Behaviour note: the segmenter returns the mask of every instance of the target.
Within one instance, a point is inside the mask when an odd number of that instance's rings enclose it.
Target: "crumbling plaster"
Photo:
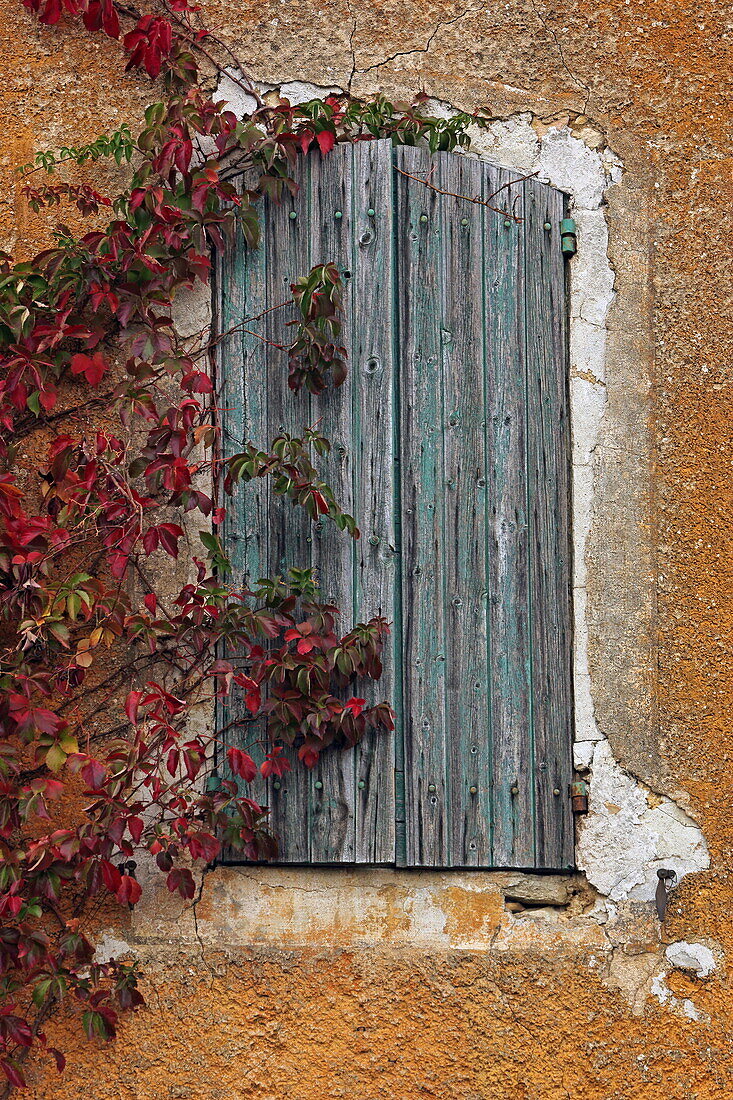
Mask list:
[[[110,951],[127,942],[144,963],[147,1008],[124,1021],[118,1043],[98,1050],[84,1043],[75,1024],[51,1020],[48,1037],[70,1053],[64,1082],[38,1068],[33,1096],[157,1100],[179,1097],[321,1100],[328,1096],[540,1100],[585,1096],[598,1100],[705,1100],[733,1095],[730,992],[722,949],[733,949],[730,810],[733,804],[730,670],[733,572],[729,533],[731,481],[729,274],[733,251],[721,207],[732,195],[726,8],[706,0],[692,6],[666,0],[613,0],[604,7],[577,0],[546,6],[521,0],[496,7],[403,0],[322,4],[217,0],[206,12],[255,72],[273,83],[293,78],[406,97],[417,88],[468,109],[489,103],[500,127],[516,121],[529,115],[538,138],[548,125],[601,149],[607,139],[625,162],[621,181],[607,189],[603,211],[616,293],[606,318],[606,378],[602,416],[592,462],[596,508],[586,540],[587,660],[594,706],[585,728],[604,732],[592,753],[612,751],[627,792],[604,800],[645,810],[663,795],[703,820],[714,869],[685,879],[672,895],[662,934],[649,901],[601,902],[609,918],[602,924],[584,887],[569,904],[526,906],[489,880],[472,890],[459,883],[449,921],[423,896],[406,924],[358,915],[373,936],[354,944],[353,906],[312,875],[308,915],[316,938],[288,945],[289,924],[274,903],[293,906],[293,892],[270,889],[271,921],[256,872],[218,869],[208,874],[195,906],[182,913],[167,895],[155,902],[158,922],[114,929]],[[152,92],[135,78],[123,78],[114,45],[68,28],[42,28],[13,0],[2,0],[4,85],[0,101],[5,146],[0,169],[8,172],[38,147],[83,139],[127,120],[134,126]],[[28,213],[9,176],[0,198],[3,242],[25,256],[48,241],[49,222]],[[370,913],[403,912],[405,882],[384,882],[390,904],[370,885],[362,893]],[[480,930],[499,923],[498,945],[512,939],[518,949],[491,950]],[[690,966],[702,947],[714,954],[715,970]],[[434,883],[443,915],[450,883]],[[217,927],[219,905],[227,919],[226,932]]]
[[[538,177],[567,192],[578,231],[578,251],[569,268],[569,323],[573,490],[574,603],[575,767],[590,780],[589,813],[578,821],[577,865],[584,875],[546,882],[533,899],[525,875],[513,894],[506,875],[466,873],[421,874],[376,868],[357,871],[276,868],[218,869],[201,876],[197,899],[189,910],[169,901],[152,874],[144,901],[136,910],[133,925],[137,947],[187,938],[204,952],[263,944],[276,947],[304,945],[368,947],[380,944],[429,950],[554,951],[559,943],[595,949],[594,959],[605,958],[605,980],[625,994],[634,1012],[641,1012],[649,993],[670,1011],[696,1012],[689,997],[682,1003],[669,992],[663,978],[682,956],[664,955],[654,904],[658,868],[672,868],[678,879],[709,866],[708,850],[700,828],[677,802],[653,790],[616,762],[611,745],[597,722],[588,650],[591,627],[588,614],[588,575],[602,566],[586,557],[591,531],[606,507],[595,476],[610,391],[617,385],[615,363],[607,361],[607,324],[615,298],[615,275],[608,257],[607,193],[623,181],[623,165],[594,126],[540,123],[527,111],[474,130],[471,153]],[[201,293],[185,295],[179,304],[180,325],[185,332],[198,332],[210,321],[210,299]],[[336,90],[293,81],[278,88],[260,84],[261,95],[284,95],[296,103]],[[216,92],[239,114],[253,107],[239,83],[223,78]],[[647,429],[641,437],[624,440],[628,451],[650,455]],[[630,965],[623,946],[641,939],[648,943]],[[435,113],[450,114],[450,105],[434,100],[429,106]]]

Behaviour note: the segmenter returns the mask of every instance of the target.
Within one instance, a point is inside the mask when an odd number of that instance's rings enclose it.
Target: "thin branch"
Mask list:
[[[465,195],[442,189],[431,183],[429,178],[422,178],[395,167],[395,171],[404,176],[422,184],[437,193],[460,199],[474,204],[483,206],[504,217],[512,219],[516,223],[522,223],[524,219],[509,211],[501,209],[492,205],[488,201],[478,198]],[[522,181],[518,180],[512,181],[502,186],[507,187],[512,183]]]

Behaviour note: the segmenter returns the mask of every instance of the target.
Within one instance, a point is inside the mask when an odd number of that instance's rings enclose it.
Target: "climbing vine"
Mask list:
[[[391,708],[350,694],[359,678],[378,679],[387,623],[379,617],[340,632],[337,608],[322,603],[312,572],[295,568],[245,591],[235,585],[218,532],[229,499],[260,478],[314,520],[324,518],[358,539],[356,520],[343,511],[317,468],[330,445],[317,428],[304,425],[300,436],[248,442],[226,462],[220,457],[218,417],[209,361],[227,332],[180,337],[173,318],[178,292],[209,282],[213,255],[240,233],[256,248],[263,196],[275,201],[294,189],[293,166],[313,146],[326,156],[337,142],[387,138],[442,150],[466,145],[469,116],[431,120],[420,101],[406,105],[333,96],[294,107],[284,99],[266,103],[227,45],[206,29],[188,0],[168,0],[148,13],[112,0],[23,0],[45,25],[80,16],[85,28],[120,41],[128,71],[150,79],[164,95],[148,107],[136,138],[127,126],[82,146],[42,152],[21,170],[24,195],[34,211],[74,207],[95,225],[80,237],[59,223],[52,246],[23,264],[0,253],[0,1064],[9,1090],[25,1085],[24,1063],[30,1050],[44,1047],[62,1071],[65,1055],[47,1044],[43,1023],[61,1002],[78,1011],[87,1036],[112,1039],[120,1012],[143,1003],[135,964],[95,961],[88,918],[101,905],[135,906],[143,890],[135,874],[141,860],[154,861],[171,891],[192,899],[195,864],[212,862],[224,843],[253,860],[277,853],[264,808],[245,793],[259,769],[246,747],[227,749],[228,766],[241,782],[201,783],[225,731],[201,727],[200,710],[239,693],[264,745],[263,775],[281,774],[290,767],[282,746],[295,746],[302,764],[312,767],[327,746],[354,746],[371,727],[392,728]],[[348,362],[340,338],[341,285],[338,270],[330,263],[301,274],[292,286],[293,344],[268,350],[283,359],[283,385],[316,393],[344,382]],[[128,168],[129,184],[116,196],[64,178],[64,171],[108,158]],[[251,97],[252,113],[240,119],[206,90],[223,68]],[[179,590],[160,582],[164,560],[178,560]],[[245,318],[240,327],[256,328],[259,318]],[[190,542],[196,514],[202,533]]]

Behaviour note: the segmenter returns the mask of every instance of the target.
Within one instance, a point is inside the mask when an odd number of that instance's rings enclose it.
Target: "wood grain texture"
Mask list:
[[[564,213],[563,195],[531,179],[524,182],[527,417],[529,429],[527,465],[530,527],[533,735],[534,749],[535,867],[556,868],[573,865],[573,825],[568,796],[571,774],[572,716],[571,651],[571,555],[570,540],[569,417],[565,321],[565,272],[560,250],[559,225]]]
[[[310,265],[334,262],[344,276],[344,343],[350,345],[349,330],[354,314],[352,293],[353,243],[352,201],[352,147],[345,144],[336,146],[327,158],[315,153],[309,157],[310,239]],[[354,752],[329,751],[321,756],[317,765],[302,778],[308,783],[311,812],[309,844],[309,858],[312,863],[352,862],[355,857],[355,771]],[[356,435],[353,412],[354,386],[350,370],[346,384],[336,390],[329,386],[321,395],[311,398],[311,423],[317,423],[332,445],[331,453],[320,465],[342,508],[354,514],[353,452]],[[331,523],[321,520],[309,533],[312,564],[325,601],[338,605],[341,611],[340,626],[349,630],[354,620],[354,542]]]
[[[353,253],[351,286],[353,307],[348,318],[350,365],[354,422],[354,509],[363,534],[355,546],[354,615],[362,621],[381,613],[394,625],[383,655],[384,670],[381,682],[360,684],[357,693],[371,702],[390,700],[400,715],[401,675],[401,631],[399,597],[399,548],[395,519],[399,504],[395,491],[396,469],[395,349],[397,341],[394,301],[394,255],[392,147],[386,140],[353,147],[352,226]],[[369,733],[355,751],[356,797],[356,861],[368,863],[392,863],[395,859],[396,802],[395,797],[395,735],[382,730]]]
[[[486,212],[484,281],[487,324],[487,480],[489,515],[489,578],[490,696],[492,743],[493,843],[492,862],[497,866],[534,866],[534,835],[532,765],[532,725],[528,531],[527,527],[525,331],[524,286],[524,236],[522,223]],[[483,180],[486,199],[500,187],[501,204],[518,217],[524,217],[522,184],[509,186],[514,175],[501,169]]]
[[[445,687],[446,659],[445,633],[446,555],[444,461],[445,440],[440,325],[443,244],[439,194],[419,183],[400,174],[397,195],[397,294],[399,314],[400,424],[400,457],[403,565],[402,582],[404,679],[403,718],[405,773],[407,863],[413,866],[441,866],[449,863],[448,834],[449,813],[448,752]],[[430,167],[427,152],[407,147],[394,150],[396,167],[418,176]]]
[[[440,327],[444,421],[444,456],[446,727],[448,735],[449,863],[455,866],[485,866],[491,864],[491,757],[489,689],[487,670],[487,521],[485,407],[486,354],[483,273],[483,208],[447,195],[439,200],[442,226],[442,285]],[[458,195],[480,196],[487,166],[467,158],[442,153],[437,159],[439,187]]]
[[[389,697],[398,711],[396,736],[377,731],[352,752],[328,752],[310,774],[299,765],[278,784],[263,784],[257,794],[271,806],[283,862],[404,864],[409,866],[563,868],[573,863],[573,825],[568,794],[571,771],[571,674],[569,444],[564,266],[558,241],[564,196],[537,181],[513,182],[511,173],[474,159],[405,148],[380,140],[301,160],[298,198],[266,206],[263,247],[222,257],[218,270],[220,321],[225,327],[288,298],[289,283],[316,263],[336,261],[345,277],[344,341],[349,352],[349,376],[342,388],[311,399],[287,392],[285,358],[247,334],[222,346],[220,370],[227,454],[248,438],[265,443],[281,430],[298,432],[317,419],[334,446],[324,471],[343,506],[355,514],[363,535],[355,544],[324,522],[314,530],[305,518],[260,489],[247,489],[225,532],[238,580],[309,563],[316,567],[324,595],[342,607],[344,627],[381,613],[394,623],[381,684],[356,689],[371,701]],[[268,340],[287,344],[292,310],[268,313],[263,325]],[[517,221],[455,196],[480,196],[523,220]],[[444,195],[395,169],[425,178],[454,195]]]

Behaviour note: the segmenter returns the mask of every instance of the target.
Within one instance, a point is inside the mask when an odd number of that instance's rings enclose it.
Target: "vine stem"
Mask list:
[[[517,224],[524,222],[523,218],[509,211],[498,208],[486,200],[442,189],[431,182],[429,176],[425,178],[420,177],[395,167],[395,171],[403,176],[420,183],[437,193],[457,198],[474,204],[483,206],[504,217],[510,218]],[[491,194],[490,199],[507,187],[536,175],[536,173],[531,173],[530,175],[509,181]]]

